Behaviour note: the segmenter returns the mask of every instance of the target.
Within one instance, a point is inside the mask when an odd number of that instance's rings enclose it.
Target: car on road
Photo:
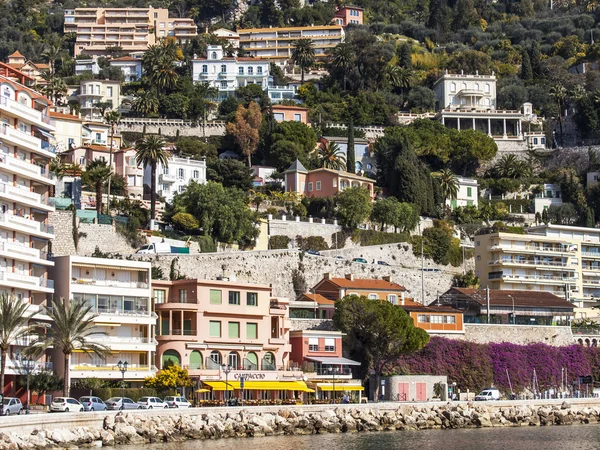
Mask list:
[[[390,264],[384,261],[380,260],[376,262],[378,263],[376,264],[386,266],[390,266]]]
[[[474,400],[477,401],[487,401],[500,400],[501,396],[500,392],[498,389],[494,388],[489,388],[482,390],[480,393],[475,396]]]
[[[311,249],[310,249],[306,251],[306,253],[312,255],[317,256],[321,256],[321,253],[319,251]]]
[[[107,406],[108,410],[137,409],[141,409],[143,408],[131,399],[126,397],[112,397],[105,401]]]
[[[103,411],[107,410],[107,406],[103,400],[98,397],[90,396],[79,397],[79,401],[83,406],[85,411]]]
[[[84,411],[84,407],[79,401],[74,398],[68,397],[55,397],[50,406],[50,412],[80,412]]]
[[[368,261],[366,259],[362,258],[356,258],[352,259],[352,262],[366,264],[368,264]]]
[[[191,403],[185,398],[180,396],[169,396],[165,397],[164,402],[171,408],[189,408],[191,407]]]
[[[343,260],[344,258],[342,256],[338,255],[333,259],[339,260]]]
[[[423,268],[422,270],[425,272],[434,272],[438,273],[442,271],[438,268]]]
[[[17,415],[22,413],[23,407],[22,403],[21,403],[20,399],[12,397],[5,397],[3,400],[3,415]]]
[[[147,397],[142,397],[138,400],[137,404],[139,405],[141,409],[165,409],[170,407],[158,397],[154,397],[146,396]]]

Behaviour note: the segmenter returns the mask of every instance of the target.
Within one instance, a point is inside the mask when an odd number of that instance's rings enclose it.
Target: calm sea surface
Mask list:
[[[582,425],[580,426],[566,426],[452,430],[431,430],[319,435],[303,436],[289,436],[235,439],[224,439],[209,441],[188,441],[181,443],[158,444],[139,446],[124,446],[116,448],[123,450],[251,450],[255,449],[268,450],[407,450],[447,449],[452,450],[483,450],[490,449],[513,450],[596,450],[600,449],[600,425]]]

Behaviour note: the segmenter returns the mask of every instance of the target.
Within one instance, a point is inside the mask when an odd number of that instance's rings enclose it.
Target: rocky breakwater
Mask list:
[[[0,432],[0,448],[12,450],[29,449],[72,448],[76,446],[110,446],[122,444],[138,444],[162,442],[174,442],[192,439],[245,438],[279,435],[304,435],[330,433],[362,432],[493,427],[566,425],[575,424],[600,423],[600,406],[574,405],[566,403],[551,405],[539,405],[515,404],[511,406],[466,403],[456,404],[408,405],[361,407],[344,406],[316,409],[290,408],[274,409],[270,411],[255,411],[248,409],[171,411],[148,414],[131,413],[106,415],[97,428],[92,426],[52,429],[36,429],[25,435],[13,427],[11,432]]]

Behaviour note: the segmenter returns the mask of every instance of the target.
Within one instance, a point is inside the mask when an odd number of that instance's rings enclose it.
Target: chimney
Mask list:
[[[352,274],[347,274],[346,273],[345,278],[351,281],[354,281],[354,275]]]
[[[386,275],[388,276],[383,276],[382,278],[383,280],[391,283],[392,282],[391,277],[392,276]]]
[[[331,273],[325,273],[324,276],[325,279],[330,280],[332,279],[332,277]]]

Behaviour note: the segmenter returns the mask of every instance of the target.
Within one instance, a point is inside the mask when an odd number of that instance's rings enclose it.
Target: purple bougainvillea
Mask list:
[[[447,375],[450,383],[455,382],[460,389],[476,391],[493,384],[508,394],[512,389],[516,394],[525,388],[532,389],[534,384],[534,371],[537,378],[537,387],[541,390],[561,387],[561,382],[571,385],[578,382],[579,376],[593,375],[594,380],[600,380],[600,349],[576,345],[564,347],[554,347],[543,344],[518,345],[509,343],[480,344],[437,337],[432,337],[428,345],[420,351],[403,357],[396,364],[393,372],[400,374],[420,374]]]

